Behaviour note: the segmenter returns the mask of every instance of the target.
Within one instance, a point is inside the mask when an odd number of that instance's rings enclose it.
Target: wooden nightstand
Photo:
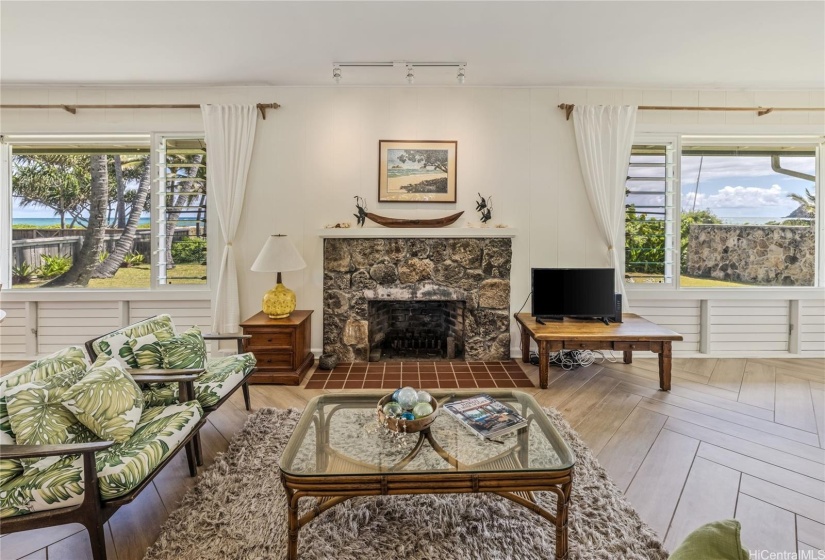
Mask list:
[[[252,335],[244,341],[244,350],[253,353],[257,360],[256,372],[249,379],[249,383],[266,383],[292,385],[299,385],[303,377],[313,364],[314,356],[310,351],[311,329],[311,311],[296,310],[286,319],[271,319],[261,311],[240,324],[245,334]]]

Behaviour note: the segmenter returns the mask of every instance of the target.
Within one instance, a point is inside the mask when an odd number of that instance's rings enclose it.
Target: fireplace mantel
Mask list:
[[[514,238],[519,230],[515,228],[471,228],[467,227],[459,228],[448,227],[444,228],[397,228],[375,227],[354,227],[350,228],[331,228],[318,230],[318,236],[322,238],[453,238]]]

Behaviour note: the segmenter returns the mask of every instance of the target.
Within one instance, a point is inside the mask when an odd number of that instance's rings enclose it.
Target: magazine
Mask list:
[[[498,437],[522,427],[527,426],[527,421],[520,415],[509,407],[486,394],[449,402],[443,406],[444,409],[478,436],[487,439]]]

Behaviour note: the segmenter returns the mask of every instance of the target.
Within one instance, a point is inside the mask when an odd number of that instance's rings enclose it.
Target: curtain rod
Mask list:
[[[76,114],[78,109],[200,109],[200,104],[78,104],[73,105],[61,104],[1,104],[0,109],[62,109],[72,114]],[[277,103],[257,103],[257,108],[261,113],[262,119],[266,120],[266,109],[277,109],[281,106]]]
[[[763,116],[773,112],[786,111],[825,111],[825,107],[794,108],[784,107],[724,107],[702,106],[643,106],[637,106],[638,110],[671,111],[746,111],[757,112],[757,116]],[[569,120],[575,105],[563,103],[557,107],[565,111],[566,119]]]

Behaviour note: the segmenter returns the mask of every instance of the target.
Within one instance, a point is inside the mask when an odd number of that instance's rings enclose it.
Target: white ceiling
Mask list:
[[[468,62],[466,85],[552,85],[785,89],[825,87],[825,2],[344,2],[73,2],[4,1],[0,3],[0,81],[5,84],[201,84],[332,85],[331,73],[333,60],[383,61],[404,60]],[[404,84],[404,69],[345,70],[342,84]],[[418,69],[415,84],[455,85],[455,70]]]

